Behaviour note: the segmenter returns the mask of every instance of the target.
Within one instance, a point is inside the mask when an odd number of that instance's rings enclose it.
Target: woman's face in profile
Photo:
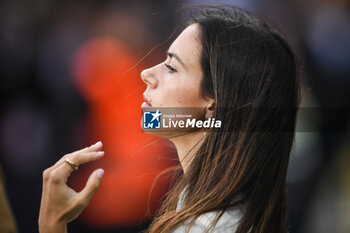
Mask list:
[[[185,29],[176,39],[171,45],[167,53],[167,57],[165,61],[151,68],[142,71],[141,76],[142,80],[147,84],[147,88],[144,94],[144,99],[153,107],[176,107],[178,108],[193,107],[201,108],[206,106],[207,100],[200,95],[200,84],[202,77],[202,72],[200,64],[201,41],[200,38],[200,28],[198,24],[192,24]],[[144,103],[141,107],[151,107]]]

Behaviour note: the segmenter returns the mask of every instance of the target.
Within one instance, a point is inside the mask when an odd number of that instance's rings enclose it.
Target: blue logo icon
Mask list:
[[[144,111],[143,114],[143,128],[146,129],[160,129],[161,125],[161,111],[160,113],[158,109],[155,113],[155,111]]]

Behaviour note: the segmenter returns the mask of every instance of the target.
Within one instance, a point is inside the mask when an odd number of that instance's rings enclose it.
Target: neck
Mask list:
[[[174,144],[177,150],[178,156],[185,175],[188,170],[189,166],[197,151],[200,147],[202,143],[204,138],[204,134],[200,131],[195,131],[197,132],[192,132],[185,135],[183,135],[176,137],[170,139]]]

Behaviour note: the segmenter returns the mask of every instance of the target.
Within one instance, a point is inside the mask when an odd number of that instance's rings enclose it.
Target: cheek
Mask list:
[[[159,93],[160,101],[162,107],[199,107],[203,106],[203,99],[200,94],[200,80],[196,78],[201,76],[198,74],[189,74],[176,76],[174,75],[169,77],[165,75],[160,85],[158,90],[162,93]]]
[[[179,106],[188,107],[200,107],[202,104],[202,97],[201,99],[199,88],[192,84],[188,84],[190,85],[183,86],[182,88],[178,88],[174,91],[174,95],[176,100],[179,105]]]

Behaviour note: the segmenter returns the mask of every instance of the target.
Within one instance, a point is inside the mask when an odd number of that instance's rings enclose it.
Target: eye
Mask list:
[[[169,73],[173,73],[177,71],[172,67],[172,66],[165,63],[165,65],[169,71]]]

